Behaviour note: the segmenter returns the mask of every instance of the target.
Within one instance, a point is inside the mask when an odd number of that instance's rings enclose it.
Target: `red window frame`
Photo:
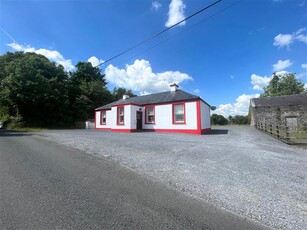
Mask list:
[[[186,124],[186,114],[185,103],[173,103],[172,106],[172,120],[173,124]],[[177,105],[183,105],[183,113],[184,111],[183,116],[183,121],[176,121],[175,119],[175,115],[174,110],[175,112],[175,106]]]
[[[148,106],[146,107],[145,108],[145,124],[155,124],[155,106]],[[147,116],[148,109],[152,109],[151,108],[153,109],[153,115],[154,113],[153,117],[154,115],[154,120],[151,122],[148,121],[148,114]]]
[[[121,107],[117,107],[117,125],[124,125],[124,116],[125,118],[124,106],[119,106]],[[123,121],[121,122],[120,123],[119,110],[122,109],[123,113]]]
[[[106,121],[107,117],[106,115],[106,111],[101,111],[100,118],[100,124],[102,125],[106,125]],[[103,113],[105,113],[105,122],[103,122]]]

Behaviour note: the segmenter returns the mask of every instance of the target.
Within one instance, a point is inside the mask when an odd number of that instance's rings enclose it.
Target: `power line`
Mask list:
[[[170,37],[148,48],[147,49],[140,52],[134,55],[129,57],[130,58],[125,59],[125,61],[122,61],[118,64],[122,64],[126,62],[126,61],[139,55],[147,52],[165,43],[183,33],[184,33],[193,28],[204,22],[205,22],[214,17],[217,16],[227,10],[233,7],[243,0],[239,0],[226,7],[214,14],[200,21],[185,29],[179,32],[178,32]],[[102,62],[101,64],[103,64]]]
[[[219,0],[205,7],[191,15],[178,22],[171,26],[161,31],[156,34],[133,46],[118,54],[110,58],[96,66],[97,67],[110,61],[122,55],[139,46],[147,42],[164,33],[178,25],[183,22],[188,20],[189,19],[206,10],[213,6],[222,1],[223,0]]]

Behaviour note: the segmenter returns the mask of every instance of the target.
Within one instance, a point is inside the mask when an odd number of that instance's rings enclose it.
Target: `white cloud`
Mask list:
[[[131,65],[126,65],[126,69],[120,69],[111,65],[108,66],[105,71],[107,81],[112,83],[119,87],[123,87],[137,91],[141,91],[141,94],[145,93],[149,93],[165,91],[169,90],[169,86],[172,82],[178,84],[184,81],[189,80],[193,80],[193,78],[187,74],[176,71],[168,71],[160,73],[154,73],[149,62],[145,60],[137,60]]]
[[[294,40],[294,39],[293,35],[289,34],[279,34],[274,38],[274,42],[273,45],[276,46],[282,47],[285,46],[289,46]]]
[[[186,7],[182,0],[172,0],[169,6],[168,19],[165,25],[166,27],[170,27],[175,24],[184,19],[185,18],[184,11],[185,7]],[[182,25],[181,26],[185,25],[185,21],[183,21],[183,22],[178,25]]]
[[[286,75],[284,74],[288,74],[291,72],[286,71],[282,70],[284,71],[279,71],[275,72],[276,75],[281,76]]]
[[[31,52],[43,55],[49,59],[49,60],[54,62],[63,66],[66,71],[71,71],[75,69],[76,68],[72,65],[72,61],[69,59],[65,59],[59,52],[55,50],[42,49],[36,49],[33,47],[21,45],[17,43],[13,42],[15,43],[6,44],[10,47],[16,51]]]
[[[104,61],[101,59],[96,58],[98,57],[93,56],[89,58],[88,61],[89,62],[91,63],[93,67],[95,67],[103,63]]]
[[[289,45],[295,41],[299,41],[305,43],[307,43],[307,36],[303,34],[306,30],[306,28],[301,28],[295,32],[291,34],[279,34],[274,38],[274,42],[273,45],[276,46],[281,47],[285,46],[289,47]]]
[[[253,85],[253,89],[256,90],[263,90],[263,88],[267,86],[269,83],[271,79],[271,77],[265,77],[267,76],[262,77],[258,75],[254,74],[252,74],[251,77],[251,84]]]
[[[162,4],[158,3],[160,2],[155,1],[153,2],[152,3],[152,8],[156,10],[157,11],[161,6],[162,8]]]
[[[200,90],[198,89],[194,89],[193,92],[195,94],[200,94]]]
[[[301,64],[301,67],[305,69],[307,69],[307,63],[305,64]]]
[[[289,67],[294,63],[292,62],[288,59],[286,60],[278,60],[278,62],[277,63],[272,65],[273,66],[273,70],[276,71],[280,71],[285,69]]]
[[[219,105],[215,111],[213,113],[222,115],[227,118],[231,115],[231,116],[240,115],[244,115],[244,116],[248,114],[250,99],[259,97],[261,95],[259,94],[255,94],[249,95],[243,94],[236,98],[236,102],[232,104],[223,104]]]
[[[302,42],[307,44],[307,36],[302,34],[301,34],[297,36],[296,39]]]

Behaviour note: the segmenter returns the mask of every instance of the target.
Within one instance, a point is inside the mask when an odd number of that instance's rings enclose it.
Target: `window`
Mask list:
[[[174,104],[173,107],[173,123],[185,123],[185,104]]]
[[[124,123],[124,107],[118,107],[117,110],[117,124],[123,125]]]
[[[298,125],[297,124],[297,117],[286,117],[286,125],[289,129],[290,130],[296,130]]]
[[[101,124],[104,125],[106,124],[106,111],[101,111]]]
[[[147,107],[145,108],[146,120],[146,124],[154,124],[155,122],[155,111],[154,107]]]

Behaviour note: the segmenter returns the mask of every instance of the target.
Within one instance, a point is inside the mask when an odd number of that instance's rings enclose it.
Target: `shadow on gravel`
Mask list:
[[[220,135],[225,134],[223,135],[228,134],[228,130],[226,129],[210,129],[212,130],[208,133],[205,133],[205,135]]]
[[[2,129],[0,129],[0,137],[11,137],[26,136],[32,136],[32,134],[30,133],[17,131]]]

